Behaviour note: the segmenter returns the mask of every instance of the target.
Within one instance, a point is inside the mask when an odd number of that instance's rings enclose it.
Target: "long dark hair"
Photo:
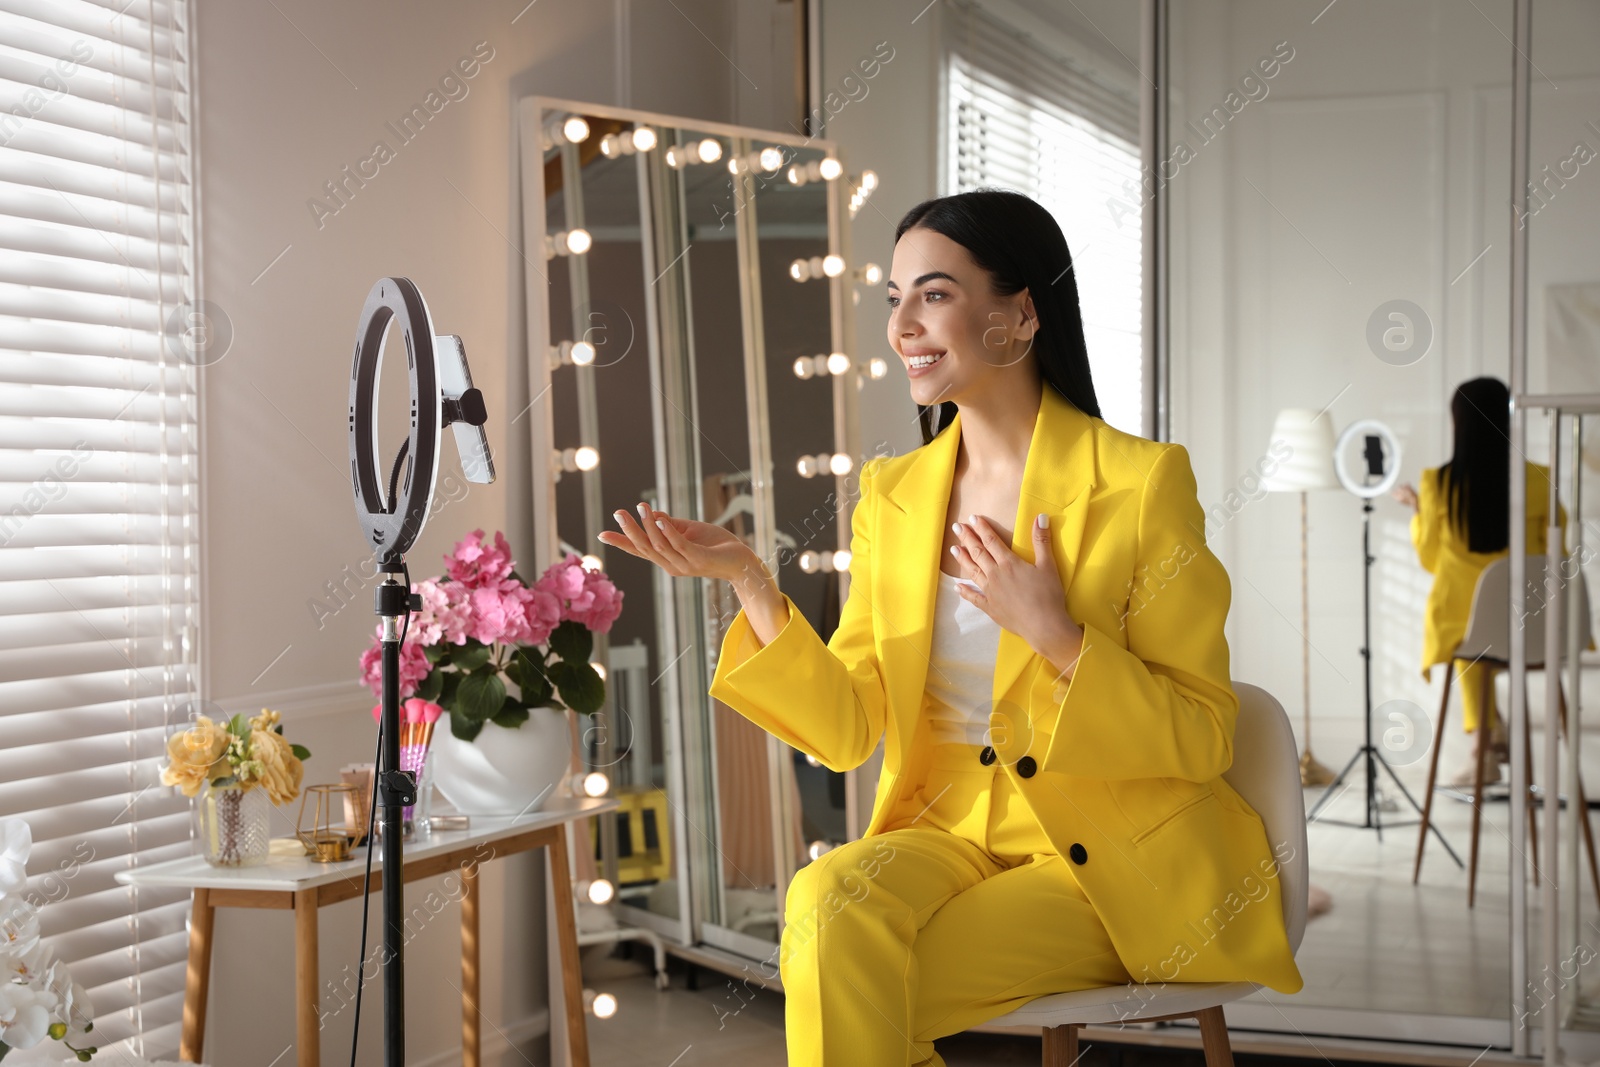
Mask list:
[[[1033,342],[1044,382],[1085,414],[1101,418],[1090,370],[1072,258],[1060,226],[1043,206],[1020,192],[987,188],[922,201],[908,211],[896,227],[895,243],[915,225],[937,232],[965,247],[977,265],[989,274],[994,292],[1006,297],[1027,288],[1039,320]],[[954,401],[944,401],[936,406],[917,404],[919,427],[925,444],[950,423],[958,407]]]
[[[1480,377],[1461,383],[1453,394],[1451,405],[1454,427],[1453,458],[1439,467],[1438,488],[1447,498],[1450,525],[1465,539],[1471,552],[1499,552],[1509,545],[1510,398],[1507,385],[1495,377]]]

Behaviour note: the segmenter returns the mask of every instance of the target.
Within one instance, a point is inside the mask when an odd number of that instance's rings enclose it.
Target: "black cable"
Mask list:
[[[408,438],[402,443],[392,467],[388,485],[388,494],[386,502],[386,511],[392,514],[395,509],[395,500],[399,471],[409,452],[410,439]]]
[[[374,847],[375,812],[377,805],[378,784],[382,778],[383,727],[385,718],[380,711],[377,750],[374,762],[373,787],[370,794],[367,827],[367,857],[363,885],[362,930],[358,960],[351,1058],[351,1067],[356,1067],[359,1036],[359,1025],[370,909],[370,880]],[[406,610],[399,640],[402,649],[409,629],[410,612],[410,582],[408,566],[402,557],[400,561],[404,580]],[[388,506],[392,510],[398,472],[409,450],[409,438],[401,446],[391,471]]]

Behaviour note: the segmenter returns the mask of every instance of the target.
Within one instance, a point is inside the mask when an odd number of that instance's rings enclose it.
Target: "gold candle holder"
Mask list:
[[[358,787],[350,783],[315,784],[305,790],[297,817],[296,834],[309,856],[322,863],[348,860],[354,842],[362,832],[353,828],[342,820],[354,802]],[[307,801],[314,796],[316,801],[311,825],[307,828],[304,818]],[[336,810],[341,820],[335,824]]]

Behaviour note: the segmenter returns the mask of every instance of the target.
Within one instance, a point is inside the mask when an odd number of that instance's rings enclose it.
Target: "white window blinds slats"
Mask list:
[[[0,814],[25,817],[34,835],[27,892],[41,904],[41,931],[95,1001],[100,1056],[124,1052],[150,1059],[175,1059],[185,966],[187,898],[182,890],[134,890],[114,882],[118,871],[191,853],[191,801],[158,781],[167,736],[184,725],[196,704],[195,641],[198,594],[198,395],[195,369],[169,331],[175,313],[195,299],[187,0],[0,0]]]
[[[954,0],[949,9],[948,129],[950,192],[997,186],[1023,192],[1046,206],[1060,225],[1072,253],[1093,379],[1103,418],[1120,428],[1142,434],[1141,257],[1138,84],[1119,84],[1037,37],[1014,27],[969,0]]]

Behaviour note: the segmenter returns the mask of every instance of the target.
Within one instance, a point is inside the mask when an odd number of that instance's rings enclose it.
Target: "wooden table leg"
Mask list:
[[[318,948],[318,890],[312,888],[294,892],[295,943],[295,988],[297,1060],[299,1067],[319,1067],[319,971]]]
[[[201,1061],[205,1028],[214,916],[214,909],[209,901],[209,889],[194,888],[189,933],[189,950],[180,1041],[180,1060],[197,1063]]]
[[[462,883],[461,914],[462,972],[462,1050],[464,1067],[480,1067],[479,968],[479,920],[478,865],[474,859],[460,868]]]
[[[582,982],[580,949],[577,939],[574,904],[566,838],[567,826],[563,824],[554,827],[548,854],[562,964],[563,989],[570,1055],[572,1067],[590,1067]]]

